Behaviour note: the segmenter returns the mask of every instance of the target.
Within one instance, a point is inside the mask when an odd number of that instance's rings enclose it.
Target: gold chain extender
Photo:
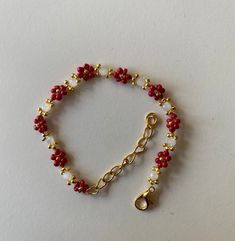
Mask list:
[[[130,165],[134,162],[137,156],[137,155],[142,153],[147,149],[146,144],[147,146],[148,141],[152,136],[157,125],[157,120],[158,122],[157,115],[154,113],[149,113],[146,117],[146,122],[147,124],[144,130],[142,137],[137,141],[137,145],[134,149],[134,151],[125,156],[120,164],[114,166],[100,178],[96,184],[91,186],[87,191],[90,194],[97,194],[102,189],[106,186],[116,177],[122,172],[125,166]]]

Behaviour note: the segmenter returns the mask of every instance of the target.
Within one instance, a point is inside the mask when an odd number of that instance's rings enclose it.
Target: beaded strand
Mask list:
[[[38,108],[38,114],[34,120],[34,129],[42,135],[43,139],[41,139],[47,143],[48,148],[52,150],[52,153],[50,158],[54,166],[60,168],[60,173],[66,181],[68,185],[73,185],[74,192],[89,194],[90,185],[82,178],[79,178],[72,174],[72,172],[68,164],[69,160],[67,159],[65,151],[59,146],[59,142],[54,139],[52,132],[49,131],[46,120],[51,110],[56,103],[62,100],[71,92],[80,87],[82,82],[90,81],[95,77],[99,78],[101,77],[113,79],[122,84],[129,84],[140,87],[147,92],[149,97],[150,97],[159,104],[167,116],[166,125],[168,132],[166,135],[166,141],[162,144],[164,149],[156,154],[156,158],[154,160],[154,164],[150,173],[147,179],[149,186],[146,193],[140,196],[139,200],[144,198],[144,201],[149,192],[154,192],[159,182],[159,177],[161,173],[161,169],[167,168],[169,163],[172,159],[171,152],[174,151],[177,139],[176,130],[179,129],[180,120],[175,111],[175,106],[172,105],[170,98],[165,97],[165,88],[160,84],[155,84],[150,81],[150,79],[143,77],[138,74],[130,74],[126,68],[122,68],[120,67],[114,70],[98,64],[95,67],[86,63],[83,66],[78,67],[76,73],[72,73],[68,79],[63,84],[55,85],[51,90],[50,97],[46,98],[45,103]],[[136,204],[136,207],[141,210],[145,209],[148,203],[144,203],[145,207],[139,207],[143,204]]]

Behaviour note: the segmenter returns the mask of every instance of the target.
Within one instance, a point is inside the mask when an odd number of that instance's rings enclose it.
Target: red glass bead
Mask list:
[[[129,74],[128,73],[128,69],[119,67],[117,70],[112,73],[112,75],[116,80],[118,82],[122,82],[124,84],[128,83],[132,78],[133,77]]]
[[[162,163],[160,161],[158,164],[157,162],[157,166],[160,170],[162,167]]]
[[[81,180],[74,182],[74,191],[77,192],[82,193],[80,192],[86,193],[86,192],[89,187],[89,186],[82,178]]]
[[[34,120],[34,129],[39,132],[42,133],[46,132],[47,131],[47,127],[46,122],[43,116],[42,115],[38,115]]]
[[[162,167],[165,168],[168,166],[168,162],[167,161],[163,161],[162,163]]]
[[[156,86],[156,90],[161,93],[163,94],[165,91],[165,89],[161,86],[163,85],[159,84]]]
[[[155,160],[156,163],[158,168],[159,168],[159,169],[163,167],[164,168],[166,168],[168,165],[168,163],[171,159],[171,157],[168,150],[163,150],[165,151],[161,151],[157,154],[157,158]]]
[[[172,134],[176,129],[179,129],[180,120],[176,114],[175,113],[171,113],[169,117],[166,121],[166,126],[169,130]]]
[[[67,162],[67,160],[65,156],[65,153],[59,149],[55,149],[53,154],[51,155],[51,159],[53,162],[54,166],[57,166],[64,167]]]
[[[153,85],[152,83],[149,87],[148,94],[150,97],[154,97],[155,100],[158,100],[163,98],[163,94],[165,91],[165,90],[162,86],[161,84]]]
[[[95,77],[95,71],[94,67],[88,64],[84,64],[84,66],[82,67],[78,67],[77,69],[77,73],[78,77],[83,79],[83,80],[87,81],[87,80]]]
[[[51,96],[51,100],[56,100],[58,101],[62,99],[63,97],[63,96],[67,95],[67,91],[66,86],[62,85],[58,85],[54,86],[51,90],[52,95]]]

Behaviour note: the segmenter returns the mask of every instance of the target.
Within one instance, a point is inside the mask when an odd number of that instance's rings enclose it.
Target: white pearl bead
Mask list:
[[[174,147],[176,144],[176,140],[172,137],[168,137],[166,141],[166,142],[169,146]]]
[[[48,144],[54,144],[55,142],[54,138],[51,136],[47,136],[46,141]]]
[[[71,86],[72,87],[76,87],[77,85],[77,80],[72,78],[69,80],[70,87]]]
[[[62,177],[66,180],[71,180],[73,176],[72,175],[69,171],[65,171],[62,176],[64,176]]]
[[[167,111],[171,110],[172,107],[170,103],[168,102],[164,102],[166,103],[163,103],[162,107],[164,111],[169,112]]]
[[[154,171],[151,172],[149,177],[151,178],[149,179],[156,180],[158,179],[158,173]]]
[[[144,85],[145,81],[146,78],[142,76],[139,76],[136,81],[136,85],[140,87],[142,87]]]
[[[109,68],[105,67],[106,66],[101,66],[99,69],[99,74],[104,77],[106,77],[106,76],[108,73]]]
[[[41,108],[42,108],[43,111],[48,112],[50,111],[51,107],[51,105],[47,103],[44,103]]]

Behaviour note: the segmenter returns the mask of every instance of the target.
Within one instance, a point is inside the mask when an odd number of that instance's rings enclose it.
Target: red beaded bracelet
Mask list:
[[[137,198],[134,205],[140,210],[144,210],[147,209],[151,202],[151,193],[153,193],[159,183],[159,176],[161,173],[161,169],[168,167],[168,164],[171,160],[171,151],[173,151],[176,144],[177,137],[175,132],[179,127],[180,121],[179,117],[175,114],[175,108],[171,103],[169,98],[164,97],[165,90],[161,84],[153,84],[149,78],[142,77],[137,74],[129,74],[127,68],[119,68],[115,70],[102,66],[98,64],[94,67],[88,64],[84,64],[84,67],[77,67],[77,73],[72,73],[69,79],[64,81],[64,84],[54,86],[51,90],[51,95],[42,106],[38,108],[39,115],[34,119],[34,129],[42,134],[43,138],[48,144],[48,148],[52,150],[51,159],[53,165],[60,168],[60,173],[66,180],[68,185],[72,185],[75,192],[87,194],[96,194],[107,185],[116,177],[121,173],[125,166],[132,164],[137,156],[145,151],[148,140],[152,137],[158,120],[156,113],[149,113],[146,117],[146,126],[142,135],[133,151],[122,159],[124,160],[119,164],[110,169],[104,176],[100,178],[96,184],[90,186],[84,179],[80,179],[73,175],[68,165],[68,160],[64,151],[59,147],[59,143],[55,140],[52,134],[48,129],[46,121],[46,118],[54,104],[62,99],[76,88],[80,87],[82,83],[91,79],[102,77],[113,79],[124,84],[130,83],[133,86],[138,86],[147,91],[149,96],[158,102],[168,117],[166,121],[166,126],[169,131],[166,140],[163,144],[164,150],[158,152],[155,159],[155,163],[148,178],[148,182],[149,186],[146,191]]]

